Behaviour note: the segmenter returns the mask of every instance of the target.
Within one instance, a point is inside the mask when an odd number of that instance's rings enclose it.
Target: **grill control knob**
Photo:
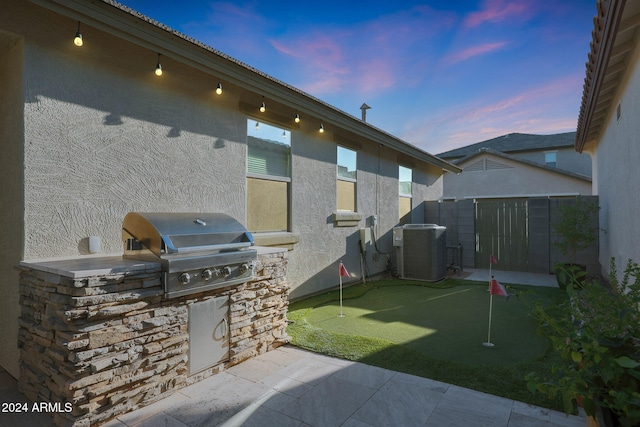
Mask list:
[[[224,266],[221,271],[221,275],[224,277],[229,276],[231,273],[231,268],[228,266]]]
[[[245,263],[243,263],[239,268],[239,273],[242,274],[246,273],[249,268],[249,266]]]
[[[179,280],[180,284],[185,285],[186,285],[190,282],[191,278],[191,275],[188,273],[183,273],[179,276]]]
[[[208,280],[212,279],[213,275],[213,273],[211,269],[206,269],[202,271],[201,276],[204,280]]]

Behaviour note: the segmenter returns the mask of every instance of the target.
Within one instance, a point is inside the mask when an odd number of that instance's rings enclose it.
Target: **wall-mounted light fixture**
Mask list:
[[[319,132],[322,133],[324,132],[324,128],[322,120],[320,124]]]
[[[294,119],[295,124],[296,123],[300,123],[300,119],[301,120],[299,115],[297,112]]]
[[[264,95],[262,98],[262,102],[260,107],[259,110],[261,112],[265,112],[266,110],[266,105],[264,101]]]
[[[80,31],[80,21],[78,21],[78,28],[76,34],[75,33],[74,43],[76,46],[81,47],[83,44],[83,39],[82,35]]]
[[[223,91],[221,83],[219,79],[218,78],[218,83],[215,92],[217,93],[215,94],[221,95]]]
[[[155,69],[155,73],[157,76],[161,76],[163,73],[162,68],[160,62],[160,58],[161,54],[159,52],[158,54],[158,58],[157,65]]]

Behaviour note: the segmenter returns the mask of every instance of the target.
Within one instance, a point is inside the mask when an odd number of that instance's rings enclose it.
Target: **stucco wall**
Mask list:
[[[545,163],[545,151],[556,152],[557,163],[556,167],[568,171],[591,177],[592,173],[591,157],[586,153],[579,153],[572,147],[565,147],[567,148],[550,149],[541,151],[509,153],[519,158],[532,161],[544,165]]]
[[[378,222],[373,228],[380,254],[376,254],[372,246],[363,258],[363,264],[368,273],[377,273],[385,271],[388,257],[394,257],[390,231],[398,222],[398,154],[387,148],[374,145],[362,145],[357,148],[357,212],[362,217],[357,226],[338,227],[331,217],[336,211],[336,144],[327,129],[323,137],[310,136],[304,125],[298,133],[292,135],[292,205],[293,232],[299,234],[300,240],[289,254],[289,266],[288,279],[290,283],[292,299],[338,285],[338,264],[342,259],[353,280],[361,277],[362,273],[360,246],[360,229],[371,227],[371,216],[376,215]],[[424,211],[422,204],[426,197],[440,198],[441,193],[437,183],[438,169],[415,166],[413,176],[413,222],[424,222]]]
[[[25,105],[25,258],[87,254],[87,236],[101,236],[103,253],[121,252],[120,221],[128,211],[221,211],[244,221],[245,186],[246,126],[243,117],[218,100],[184,91],[177,74],[187,73],[195,86],[206,87],[205,76],[174,64],[160,79],[152,74],[156,57],[131,45],[104,37],[104,45],[97,41],[72,51],[34,44],[27,44],[25,66],[26,97]],[[89,49],[102,51],[99,66],[84,56]]]
[[[603,271],[608,275],[610,258],[615,256],[619,273],[623,271],[628,258],[640,263],[640,247],[639,243],[640,233],[640,196],[640,167],[640,123],[638,119],[640,112],[640,47],[636,46],[628,71],[619,89],[618,97],[611,102],[611,110],[596,152],[593,156],[594,172],[597,178],[594,182],[594,194],[598,194],[601,206],[600,217],[600,227],[607,231],[600,234],[600,261]],[[621,120],[616,120],[616,108],[619,101],[621,108]]]
[[[568,194],[577,194],[590,195],[592,191],[590,182],[569,176],[551,172],[519,162],[486,153],[475,157],[460,165],[463,169],[485,158],[502,165],[506,168],[486,170],[463,170],[461,174],[445,173],[444,178],[444,198],[454,197],[458,198],[471,197],[493,197],[538,196]]]
[[[9,117],[17,127],[3,131],[3,161],[11,166],[3,169],[4,184],[13,182],[15,190],[2,194],[3,224],[13,235],[12,253],[0,260],[1,271],[11,272],[2,284],[4,310],[11,318],[0,339],[16,343],[17,277],[12,268],[21,260],[88,255],[88,236],[101,238],[101,254],[122,253],[121,222],[128,211],[222,211],[246,224],[246,116],[241,104],[261,97],[226,82],[221,96],[214,95],[216,81],[210,74],[184,66],[170,58],[161,57],[164,73],[160,79],[153,74],[158,54],[91,27],[83,27],[85,46],[76,48],[71,41],[78,23],[27,2],[9,2],[0,18],[0,28],[25,38],[23,52],[2,54],[0,62],[3,71],[11,64],[9,78],[2,87],[18,88],[13,97],[2,97],[3,117]],[[338,227],[331,217],[336,211],[336,130],[325,122],[326,133],[318,134],[316,124],[303,121],[298,129],[292,129],[292,176],[291,181],[292,231],[300,236],[289,256],[289,280],[292,297],[299,297],[338,285],[338,262],[342,259],[355,279],[360,277],[359,229],[371,225],[370,217],[375,214],[379,221],[374,228],[381,252],[391,251],[391,228],[398,223],[398,163],[402,160],[395,151],[366,141],[358,140],[358,213],[363,217],[357,226]],[[413,220],[419,223],[424,217],[421,207],[425,197],[441,198],[440,170],[421,164],[414,165]],[[366,255],[367,272],[374,274],[386,270],[387,254],[375,255],[371,250]],[[11,346],[10,355],[2,355],[0,363],[15,374],[17,348]]]

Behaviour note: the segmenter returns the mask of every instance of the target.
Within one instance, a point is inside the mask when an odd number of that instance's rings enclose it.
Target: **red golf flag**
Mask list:
[[[496,259],[492,253],[490,255],[490,263],[495,265],[499,263],[497,261]]]
[[[341,262],[340,261],[339,270],[339,276],[350,277],[350,276],[343,263]]]
[[[500,284],[496,279],[492,279],[490,283],[490,294],[493,295],[508,296],[508,294],[506,290],[503,285]]]

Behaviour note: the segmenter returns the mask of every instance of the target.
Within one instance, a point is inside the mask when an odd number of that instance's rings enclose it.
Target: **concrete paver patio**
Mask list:
[[[142,409],[121,416],[106,425],[112,427],[136,426],[141,427],[164,425],[171,426],[338,426],[353,427],[376,426],[504,426],[512,427],[537,426],[585,426],[585,417],[567,416],[562,413],[424,378],[316,354],[288,345],[231,368],[224,372],[181,390],[172,396]]]

